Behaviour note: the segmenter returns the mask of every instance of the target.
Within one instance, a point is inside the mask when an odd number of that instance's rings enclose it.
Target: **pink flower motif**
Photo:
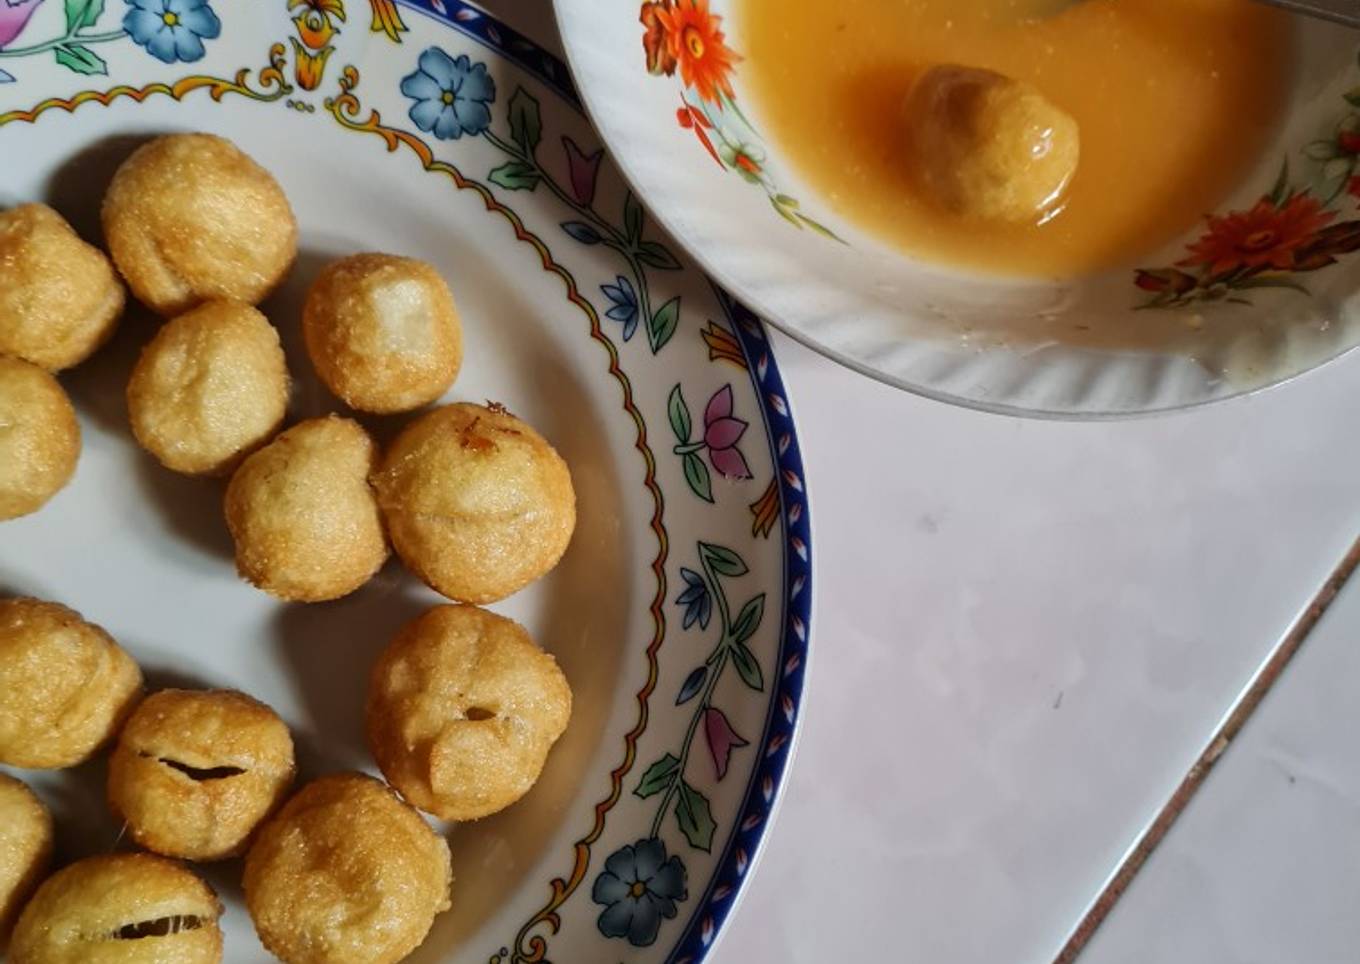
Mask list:
[[[717,778],[720,782],[726,775],[732,750],[749,745],[748,741],[737,734],[722,711],[712,706],[704,710],[703,720],[706,739],[715,767]]]
[[[595,194],[599,168],[603,154],[602,148],[587,156],[569,136],[563,136],[563,145],[567,156],[569,177],[573,196],[582,204],[588,206],[592,203]]]
[[[748,427],[748,423],[733,416],[733,394],[731,386],[727,385],[714,394],[707,404],[704,415],[704,442],[709,452],[709,458],[715,470],[726,477],[736,479],[748,479],[753,476],[744,457],[736,446]]]
[[[4,48],[14,41],[24,29],[32,15],[43,0],[0,0],[0,49]]]

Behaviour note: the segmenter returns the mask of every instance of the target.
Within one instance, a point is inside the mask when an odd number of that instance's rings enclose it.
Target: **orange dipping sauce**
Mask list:
[[[1081,0],[1066,8],[1051,0],[738,0],[735,39],[745,57],[738,71],[758,128],[840,215],[917,258],[1011,275],[1070,276],[1127,264],[1181,234],[1222,202],[1257,161],[1276,128],[1288,93],[1292,20],[1287,14],[1247,0]],[[920,194],[903,137],[903,103],[915,77],[939,62],[984,67],[1031,83],[1079,123],[1080,161],[1060,213],[1044,224],[982,223],[951,213]]]

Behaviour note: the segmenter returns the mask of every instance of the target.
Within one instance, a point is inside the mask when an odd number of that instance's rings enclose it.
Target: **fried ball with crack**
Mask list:
[[[437,408],[408,425],[388,448],[373,481],[395,550],[408,567],[437,592],[460,602],[488,603],[507,597],[553,569],[565,552],[576,522],[575,496],[568,467],[555,450],[535,430],[496,404],[489,407],[460,403]]]
[[[43,204],[25,204],[0,214],[0,353],[21,358],[54,372],[83,362],[112,335],[124,310],[126,293],[104,253],[85,242],[57,212]]]
[[[20,911],[47,870],[53,848],[53,822],[49,811],[32,791],[20,780],[0,772],[0,952],[4,948]]]
[[[471,605],[446,605],[433,608],[404,627],[382,653],[371,672],[366,707],[366,725],[369,747],[386,778],[414,805],[443,819],[465,821],[487,816],[517,802],[538,779],[550,749],[566,728],[573,703],[570,687],[553,657],[537,647],[523,626]]]
[[[462,361],[461,323],[448,286],[432,266],[416,259],[366,252],[327,265],[317,277],[306,298],[302,326],[308,353],[322,382],[351,408],[365,412],[388,413],[412,410],[439,398],[453,383]]]
[[[140,147],[117,170],[104,199],[101,214],[106,241],[118,269],[138,299],[160,315],[173,317],[207,300],[222,299],[258,304],[281,282],[296,257],[298,228],[286,196],[271,174],[226,139],[204,133],[164,135]]]
[[[136,663],[102,628],[88,622],[70,608],[54,603],[23,597],[0,599],[0,763],[27,768],[63,768],[81,763],[115,735],[141,695],[142,675]]]
[[[403,959],[423,941],[436,915],[450,907],[451,866],[447,843],[385,784],[361,773],[325,776],[300,789],[261,830],[245,859],[244,888],[247,907],[264,947],[288,964],[385,964]]]
[[[108,769],[108,797],[112,810],[125,821],[129,832],[138,845],[164,855],[198,861],[220,860],[242,852],[251,833],[282,800],[295,773],[293,745],[288,728],[270,707],[242,693],[228,690],[197,691],[165,690],[149,695],[136,709],[122,729]]]
[[[0,355],[0,521],[16,518],[37,511],[68,483],[74,473],[81,448],[81,434],[75,411],[67,395],[55,378],[37,365]]]
[[[388,552],[380,514],[367,478],[377,458],[375,443],[356,421],[331,416],[308,420],[291,427],[239,465],[228,486],[224,503],[227,523],[235,543],[237,568],[243,577],[261,589],[285,600],[313,602],[339,598],[359,588],[382,566]]]
[[[284,421],[290,383],[278,332],[258,310],[238,302],[208,302],[166,323],[144,348],[128,382],[127,397],[132,430],[139,443],[168,469],[192,475],[218,475],[230,471],[244,456],[267,441]]]
[[[223,937],[218,923],[223,908],[212,888],[177,863],[151,854],[121,853],[90,857],[67,866],[43,883],[20,915],[10,947],[11,964],[215,964],[222,959]]]

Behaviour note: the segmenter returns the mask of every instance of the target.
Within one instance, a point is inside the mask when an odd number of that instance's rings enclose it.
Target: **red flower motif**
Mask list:
[[[1348,179],[1345,192],[1360,200],[1360,176],[1353,176]]]
[[[712,124],[705,115],[685,102],[684,106],[677,110],[677,120],[681,127],[687,129],[693,129],[697,137],[709,154],[720,167],[725,167],[705,128],[711,128]]]
[[[716,777],[720,781],[724,778],[729,768],[730,756],[733,749],[748,746],[748,741],[736,733],[724,713],[715,707],[710,707],[704,710],[703,720],[705,736],[715,768]]]
[[[677,62],[670,48],[665,29],[658,15],[661,10],[670,10],[671,0],[659,0],[659,2],[647,2],[642,4],[639,19],[645,28],[643,42],[648,71],[653,74],[673,75]]]
[[[1269,268],[1286,271],[1294,269],[1296,252],[1313,239],[1314,235],[1335,218],[1335,212],[1325,210],[1316,198],[1306,192],[1291,195],[1281,206],[1264,197],[1250,210],[1208,217],[1208,232],[1188,247],[1189,255],[1177,264],[1183,266],[1204,265],[1210,276],[1221,277],[1243,270],[1257,271]]]
[[[733,417],[733,394],[730,384],[716,392],[709,401],[704,414],[704,444],[708,448],[709,458],[714,469],[724,476],[735,479],[748,479],[752,477],[748,464],[737,445],[749,425],[746,421]]]
[[[729,74],[740,57],[725,44],[725,36],[720,27],[722,18],[709,12],[708,0],[667,0],[652,5],[655,18],[663,30],[669,56],[678,66],[683,83],[696,90],[702,99],[715,104],[719,102],[719,93],[733,97]],[[651,63],[651,54],[649,50],[649,70]]]

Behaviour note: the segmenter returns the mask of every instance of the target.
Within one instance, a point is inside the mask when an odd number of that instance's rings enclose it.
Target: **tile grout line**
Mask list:
[[[1341,590],[1360,565],[1360,538],[1353,544],[1258,670],[1211,737],[1175,790],[1136,839],[1069,936],[1054,960],[1054,964],[1073,964],[1102,923],[1202,785],[1213,767],[1272,688]]]

